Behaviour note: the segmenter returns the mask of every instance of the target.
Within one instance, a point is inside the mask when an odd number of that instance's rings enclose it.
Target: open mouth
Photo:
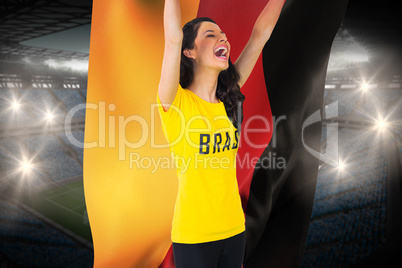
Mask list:
[[[214,55],[219,58],[223,59],[227,59],[227,51],[228,51],[227,47],[223,46],[221,46],[217,47],[214,51]]]

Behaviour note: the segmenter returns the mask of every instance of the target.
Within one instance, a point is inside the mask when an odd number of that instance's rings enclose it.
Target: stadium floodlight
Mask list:
[[[22,174],[27,174],[31,173],[31,172],[33,168],[33,164],[29,161],[25,159],[24,160],[20,162],[20,171],[24,173]]]
[[[344,162],[341,160],[339,160],[338,165],[337,167],[339,172],[343,172],[344,171],[346,166]]]
[[[21,105],[19,101],[15,100],[14,99],[11,103],[11,107],[14,111],[18,111],[20,109]]]
[[[362,83],[360,88],[364,93],[368,91],[369,87],[369,84],[367,83]]]
[[[388,122],[382,118],[380,118],[376,120],[376,129],[381,132],[383,132],[387,129],[388,125]]]
[[[47,111],[49,112],[46,112],[45,116],[45,120],[50,123],[51,122],[54,120],[55,114],[54,116],[53,112]]]

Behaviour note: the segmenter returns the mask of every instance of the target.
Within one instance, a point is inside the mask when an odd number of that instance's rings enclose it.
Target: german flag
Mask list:
[[[95,267],[174,267],[170,237],[171,224],[178,184],[175,167],[169,163],[170,153],[163,135],[155,103],[163,55],[163,0],[127,0],[115,1],[95,0],[93,6],[88,82],[85,140],[88,146],[84,151],[84,191],[94,245]],[[311,148],[319,151],[322,124],[316,123],[303,130],[302,125],[308,117],[322,107],[325,76],[331,45],[346,10],[347,0],[287,0],[273,33],[242,91],[246,96],[240,144],[237,162],[237,178],[246,219],[246,250],[244,267],[295,267],[300,263],[306,238],[313,202],[317,174],[318,160],[303,148],[302,139]],[[195,17],[211,17],[223,29],[232,45],[231,60],[235,61],[246,44],[255,21],[268,0],[220,0],[182,0],[181,4],[183,24]]]

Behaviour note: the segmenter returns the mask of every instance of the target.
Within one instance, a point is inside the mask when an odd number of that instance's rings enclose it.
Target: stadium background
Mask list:
[[[0,208],[0,267],[92,267],[93,250],[82,185],[83,150],[72,143],[66,134],[71,133],[77,141],[83,142],[84,134],[89,42],[92,1],[4,1],[1,6],[0,33]],[[335,168],[323,162],[320,166],[312,218],[302,267],[341,267],[393,261],[401,262],[401,157],[402,153],[401,134],[402,91],[401,86],[401,31],[396,8],[385,4],[351,1],[343,23],[333,43],[324,94],[324,114],[334,115],[332,102],[338,101],[338,117],[324,116],[322,152],[331,155],[332,144],[338,142],[340,164]],[[65,120],[72,108],[78,105],[79,109],[66,124]]]

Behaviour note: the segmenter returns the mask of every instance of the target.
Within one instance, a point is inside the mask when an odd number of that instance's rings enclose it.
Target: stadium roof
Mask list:
[[[3,0],[0,9],[0,59],[10,58],[36,57],[58,59],[79,59],[88,60],[90,26],[92,9],[92,0],[40,0],[36,1],[30,0]],[[350,0],[341,30],[347,29],[347,34],[342,37],[339,33],[333,45],[333,50],[338,51],[345,50],[345,44],[350,44],[350,39],[342,38],[346,36],[352,36],[354,40],[367,50],[371,59],[382,59],[387,54],[398,67],[402,57],[399,47],[402,47],[402,31],[398,6],[398,2]]]
[[[32,57],[62,59],[81,59],[88,60],[88,51],[71,51],[49,47],[53,42],[48,41],[52,39],[44,39],[41,43],[40,38],[57,34],[53,40],[56,40],[73,28],[80,29],[84,25],[89,25],[91,21],[92,5],[92,1],[88,0],[41,0],[37,1],[29,0],[3,0],[0,9],[0,54],[4,57],[5,55],[15,57]],[[84,40],[89,48],[89,37]],[[84,27],[87,33],[89,33],[88,27]],[[74,43],[74,38],[70,41],[70,45]],[[43,43],[48,45],[43,47]],[[78,36],[69,34],[71,36]]]

